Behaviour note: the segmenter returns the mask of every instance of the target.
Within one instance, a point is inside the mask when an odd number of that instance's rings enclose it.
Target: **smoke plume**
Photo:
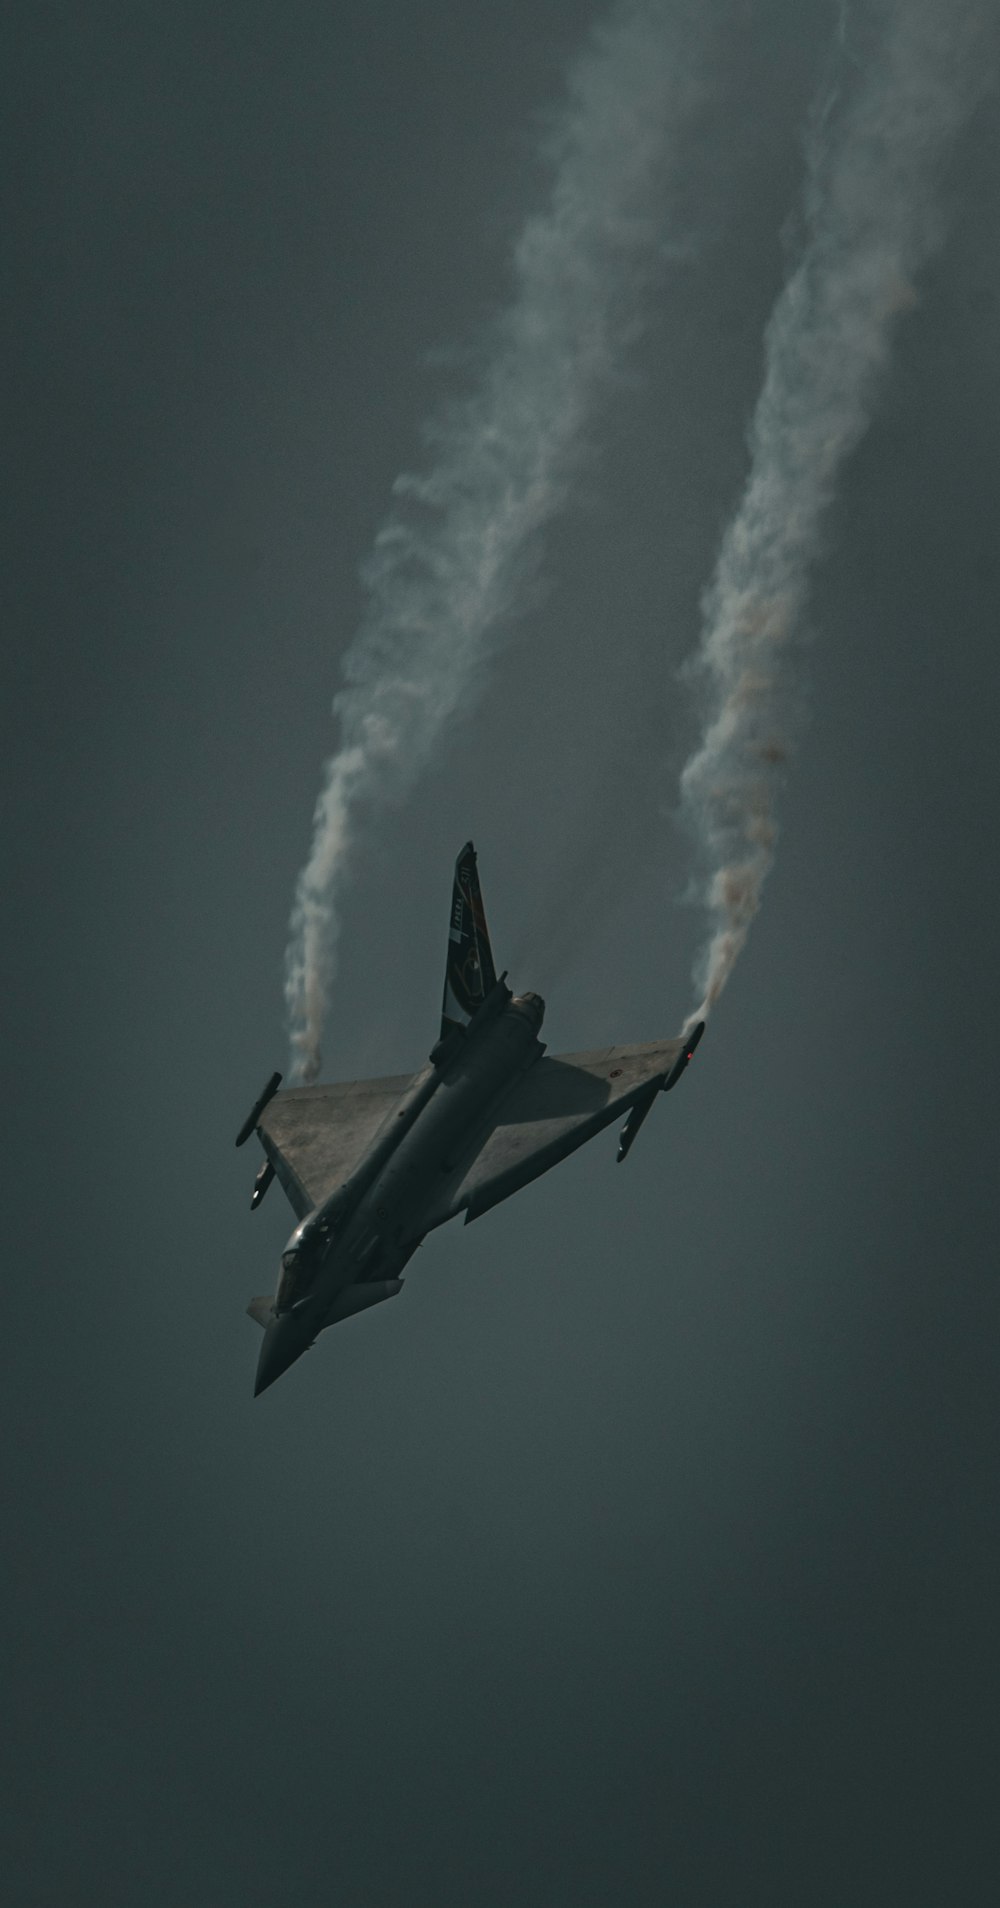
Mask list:
[[[342,888],[360,825],[373,808],[408,792],[455,712],[475,695],[487,660],[531,582],[539,532],[563,503],[594,407],[635,324],[642,286],[662,251],[669,142],[694,106],[690,53],[701,11],[691,0],[643,0],[619,7],[591,38],[569,75],[565,103],[545,146],[551,181],[547,203],[523,228],[513,256],[513,299],[495,328],[492,354],[477,390],[428,427],[431,469],[396,480],[393,505],[363,573],[368,601],[361,627],[344,660],[345,685],[334,701],[340,743],[325,768],[308,859],[298,878],[285,968],[294,1077],[313,1080],[320,1065],[320,1040],[335,963]]]
[[[705,693],[704,737],[681,774],[682,808],[693,827],[704,869],[701,892],[711,927],[694,974],[701,1001],[687,1025],[704,1016],[718,998],[746,941],[775,852],[775,797],[796,731],[795,654],[811,563],[820,551],[823,522],[841,467],[867,427],[897,317],[915,302],[914,277],[942,240],[938,186],[949,143],[973,108],[993,67],[995,17],[988,5],[942,0],[897,0],[865,11],[870,36],[864,49],[851,45],[849,14],[838,28],[841,83],[826,88],[812,115],[807,141],[807,176],[799,256],[772,313],[765,336],[765,376],[749,435],[751,466],[740,505],[723,538],[715,573],[703,602],[703,629],[690,671]]]

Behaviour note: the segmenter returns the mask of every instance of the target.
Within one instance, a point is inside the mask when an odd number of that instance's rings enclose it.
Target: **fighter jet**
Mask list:
[[[624,1115],[617,1159],[624,1160],[658,1093],[676,1085],[705,1029],[700,1021],[680,1039],[547,1057],[539,1035],[545,1004],[535,992],[515,995],[495,970],[472,842],[458,856],[454,877],[440,1036],[418,1074],[278,1091],[281,1075],[273,1074],[238,1133],[238,1147],[256,1130],[265,1153],[250,1203],[256,1209],[276,1175],[299,1221],[284,1248],[276,1293],[251,1300],[247,1312],[264,1330],[254,1395],[266,1389],[313,1344],[321,1330],[400,1293],[404,1268],[429,1231],[462,1214],[466,1224],[522,1188]]]

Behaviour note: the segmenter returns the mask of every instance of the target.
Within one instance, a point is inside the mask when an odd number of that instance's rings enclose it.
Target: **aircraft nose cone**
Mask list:
[[[304,1329],[301,1321],[291,1313],[274,1318],[265,1331],[258,1362],[253,1395],[258,1396],[286,1371],[311,1342],[311,1337]]]

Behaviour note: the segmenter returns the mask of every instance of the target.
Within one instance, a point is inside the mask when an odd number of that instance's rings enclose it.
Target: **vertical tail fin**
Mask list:
[[[496,983],[496,974],[483,905],[473,844],[468,842],[456,861],[442,1015],[442,1038],[456,1027],[464,1027]]]

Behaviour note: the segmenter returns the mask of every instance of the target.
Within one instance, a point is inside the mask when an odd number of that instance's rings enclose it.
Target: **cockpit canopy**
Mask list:
[[[282,1254],[282,1263],[286,1266],[294,1262],[304,1264],[326,1254],[334,1234],[333,1218],[328,1209],[321,1208],[308,1214],[299,1224],[290,1237]]]
[[[334,1228],[329,1213],[313,1212],[303,1219],[292,1234],[281,1256],[282,1269],[274,1309],[279,1313],[290,1309],[311,1283],[320,1262],[325,1255],[333,1237]]]

